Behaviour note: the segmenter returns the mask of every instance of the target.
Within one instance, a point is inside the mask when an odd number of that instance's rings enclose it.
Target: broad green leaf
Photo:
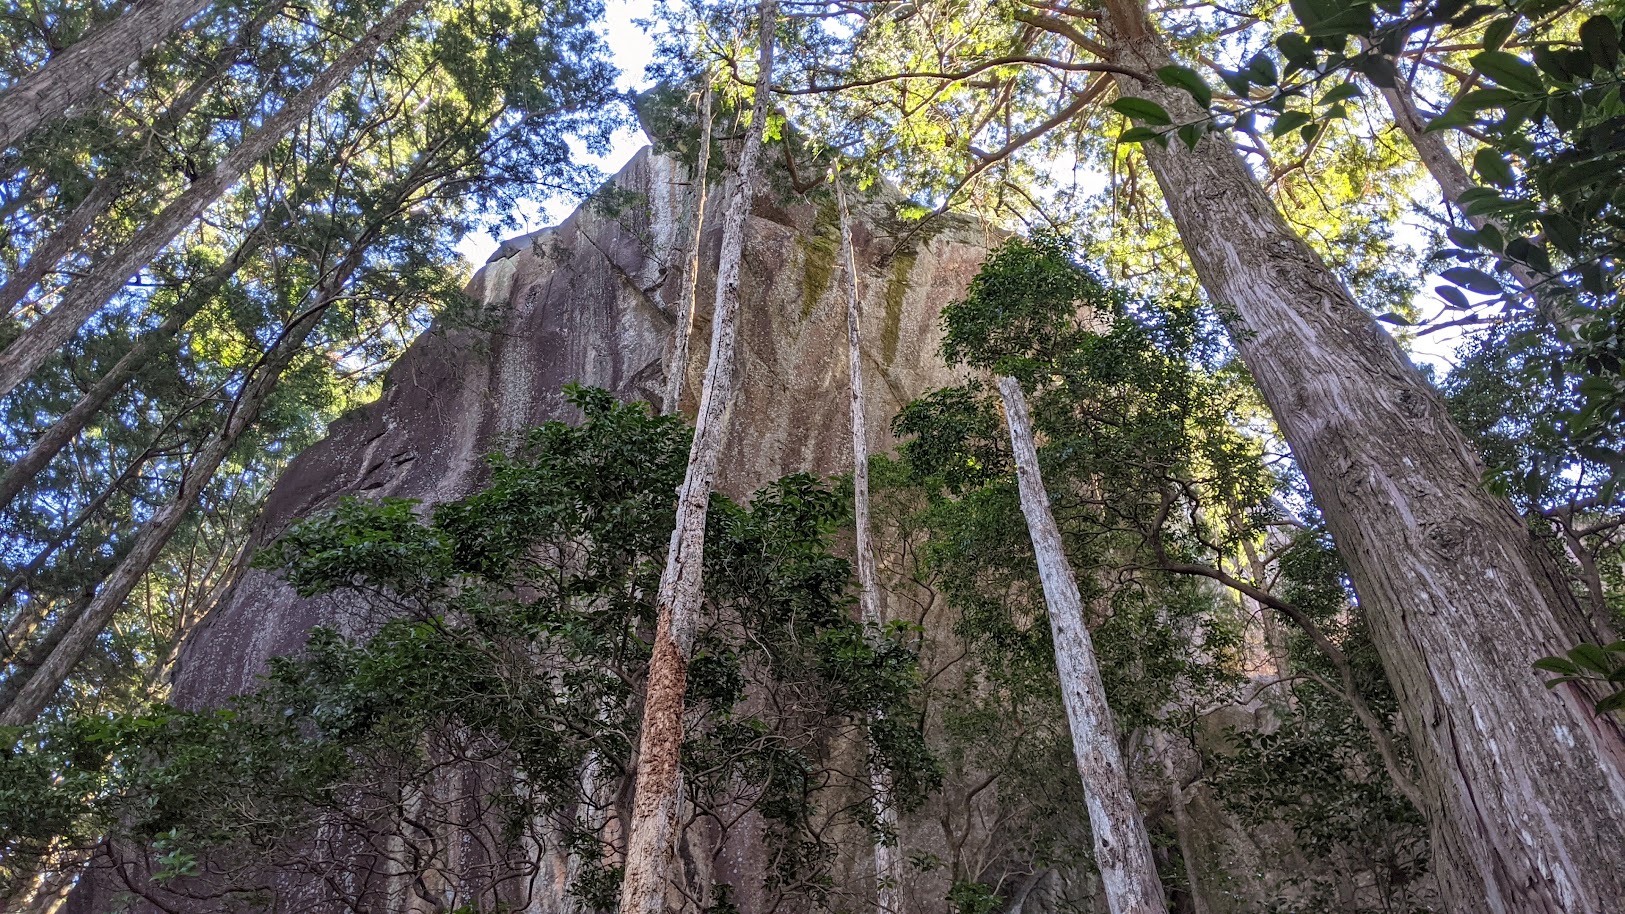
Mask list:
[[[1159,79],[1166,85],[1184,89],[1204,108],[1211,105],[1213,95],[1211,89],[1195,71],[1187,67],[1176,65],[1160,67],[1156,72]]]
[[[1307,124],[1310,120],[1310,116],[1306,112],[1294,110],[1281,114],[1276,120],[1272,128],[1272,134],[1276,137],[1281,137]]]
[[[1504,291],[1499,282],[1487,274],[1479,270],[1466,267],[1457,267],[1445,270],[1440,274],[1443,279],[1477,293],[1487,295],[1499,295]]]
[[[1127,117],[1155,126],[1166,126],[1172,124],[1172,120],[1164,108],[1155,102],[1141,98],[1126,96],[1113,100],[1109,107]]]
[[[1483,49],[1491,51],[1499,50],[1513,31],[1520,17],[1516,14],[1492,21],[1485,29],[1483,41]]]
[[[1572,219],[1563,214],[1554,212],[1542,212],[1539,217],[1539,222],[1549,241],[1559,250],[1572,257],[1580,256],[1582,249],[1581,231],[1579,225]]]
[[[1345,82],[1334,87],[1323,95],[1317,104],[1321,106],[1328,106],[1360,95],[1360,89],[1352,82]]]
[[[1470,58],[1473,67],[1496,82],[1500,86],[1525,94],[1543,93],[1545,87],[1539,71],[1531,64],[1514,55],[1504,51],[1483,51]]]
[[[1604,15],[1597,15],[1589,18],[1581,25],[1578,32],[1581,44],[1596,66],[1606,71],[1612,71],[1618,65],[1620,57],[1620,37],[1618,28],[1610,18]]]
[[[1511,187],[1515,182],[1515,176],[1511,167],[1504,157],[1495,150],[1487,147],[1477,151],[1474,156],[1474,168],[1483,179],[1493,184],[1503,187]]]

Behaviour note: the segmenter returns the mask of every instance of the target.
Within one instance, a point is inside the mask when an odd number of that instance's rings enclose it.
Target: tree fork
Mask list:
[[[1574,685],[1549,692],[1530,664],[1586,638],[1590,626],[1554,562],[1531,537],[1510,503],[1483,488],[1483,467],[1436,392],[1336,277],[1288,225],[1226,139],[1209,134],[1194,147],[1147,144],[1144,150],[1202,284],[1217,306],[1310,486],[1349,571],[1416,747],[1436,863],[1448,908],[1544,914],[1612,911],[1625,891],[1625,736],[1616,720],[1595,715],[1590,695]],[[1102,25],[1112,59],[1127,68],[1151,71],[1174,62],[1138,0],[1106,0]],[[1120,93],[1155,101],[1178,121],[1196,119],[1195,104],[1183,90],[1119,74]]]

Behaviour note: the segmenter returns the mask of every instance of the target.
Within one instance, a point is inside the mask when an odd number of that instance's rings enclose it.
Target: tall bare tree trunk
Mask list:
[[[28,258],[0,287],[0,314],[12,314],[29,291],[41,281],[61,259],[77,248],[91,226],[107,212],[118,198],[136,168],[154,152],[158,139],[168,135],[194,111],[220,76],[236,63],[243,50],[253,46],[263,28],[281,8],[281,3],[268,3],[253,19],[243,25],[232,43],[215,56],[210,65],[144,132],[144,147],[129,160],[98,177],[96,185],[70,212],[57,228],[30,251]]]
[[[692,231],[683,278],[683,292],[676,318],[671,352],[668,356],[661,414],[670,415],[679,411],[683,385],[686,379],[690,338],[696,301],[705,210],[708,194],[708,170],[711,153],[713,125],[711,76],[707,71],[701,104],[701,138],[694,178],[694,202]]]
[[[1001,375],[996,381],[1004,404],[1017,473],[1021,504],[1035,552],[1047,606],[1062,697],[1072,737],[1076,765],[1082,780],[1092,834],[1094,854],[1112,914],[1166,914],[1168,908],[1154,861],[1150,840],[1134,797],[1112,719],[1074,573],[1066,557],[1040,471],[1032,427],[1023,391],[1015,378]]]
[[[733,192],[726,211],[718,270],[711,346],[686,476],[681,488],[670,548],[657,599],[657,625],[648,677],[620,906],[620,914],[663,914],[673,870],[681,789],[680,757],[686,688],[686,667],[692,654],[703,594],[703,547],[708,504],[724,438],[729,407],[735,395],[735,348],[739,306],[741,262],[763,143],[763,132],[770,108],[777,0],[763,0],[760,6],[759,64],[752,118],[739,159]]]
[[[1578,914],[1616,910],[1625,887],[1625,738],[1616,719],[1594,714],[1590,696],[1575,686],[1549,692],[1529,664],[1581,641],[1590,628],[1554,562],[1534,541],[1509,503],[1482,486],[1483,467],[1438,395],[1341,282],[1284,221],[1235,150],[1222,136],[1207,136],[1196,147],[1147,145],[1146,154],[1201,282],[1217,306],[1308,482],[1348,568],[1417,750],[1441,887],[1449,910]],[[1103,26],[1112,62],[1147,73],[1172,62],[1139,0],[1106,0]],[[1188,94],[1157,81],[1118,75],[1120,93],[1158,102],[1178,120],[1197,116]]]
[[[838,204],[842,250],[848,279],[847,328],[853,463],[855,547],[861,614],[866,627],[876,633],[882,622],[870,521],[869,461],[860,340],[860,298],[848,205],[842,180],[837,170],[833,181]],[[877,904],[880,914],[900,914],[902,907],[901,877],[897,848],[884,838],[874,844]],[[898,818],[892,799],[891,779],[884,769],[871,767],[870,776],[877,821],[887,834],[896,835]]]
[[[81,280],[69,284],[59,304],[26,329],[0,355],[0,397],[5,396],[49,359],[74,333],[185,228],[200,216],[257,161],[267,154],[286,133],[312,113],[322,101],[427,4],[427,0],[404,0],[354,45],[344,51],[308,86],[228,153],[208,173],[198,179],[114,255]]]
[[[29,291],[37,285],[61,259],[75,249],[96,220],[106,213],[119,196],[123,186],[122,176],[101,177],[88,194],[76,204],[55,230],[30,251],[28,257],[0,286],[0,315],[12,316]]]
[[[138,3],[118,17],[51,58],[46,64],[0,93],[0,148],[9,147],[41,125],[63,117],[69,108],[90,98],[101,84],[137,62],[139,58],[208,6],[211,0],[147,0]]]

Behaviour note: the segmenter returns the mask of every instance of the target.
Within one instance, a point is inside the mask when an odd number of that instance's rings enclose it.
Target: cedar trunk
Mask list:
[[[1192,150],[1177,142],[1145,151],[1198,276],[1217,307],[1308,481],[1354,584],[1417,752],[1438,875],[1448,910],[1580,914],[1616,910],[1625,885],[1625,743],[1617,720],[1593,713],[1590,697],[1574,686],[1548,692],[1530,663],[1585,639],[1589,626],[1553,560],[1533,539],[1507,500],[1484,489],[1482,465],[1436,392],[1316,254],[1289,228],[1233,147],[1222,136],[1207,136]],[[1111,62],[1147,73],[1173,62],[1138,0],[1107,0],[1105,27]],[[1197,115],[1188,94],[1156,82],[1118,75],[1120,93],[1158,102],[1179,121]]]
[[[0,95],[0,148],[11,146],[42,124],[63,117],[69,108],[90,98],[101,84],[137,62],[144,54],[209,5],[211,0],[150,0],[140,3],[50,59],[42,68],[24,77]]]
[[[327,95],[369,58],[427,4],[427,0],[404,0],[362,38],[342,53],[315,80],[229,152],[205,175],[201,176],[118,251],[81,280],[71,283],[63,292],[61,302],[21,333],[0,355],[0,397],[4,397],[49,359],[74,333],[185,228],[200,216],[256,162],[266,155],[289,130],[312,113]]]
[[[194,503],[273,393],[280,378],[318,324],[327,308],[340,297],[349,277],[360,263],[362,250],[359,244],[329,279],[315,304],[298,315],[283,331],[228,410],[223,422],[185,468],[175,497],[144,524],[131,550],[101,585],[86,608],[59,622],[47,636],[47,643],[55,641],[48,654],[31,673],[19,668],[5,684],[22,683],[0,714],[0,726],[23,726],[32,723],[49,703],[138,584],[189,513]]]
[[[717,275],[712,339],[687,470],[678,498],[677,515],[657,599],[657,623],[647,682],[620,904],[620,914],[661,914],[667,910],[678,833],[678,806],[682,788],[680,762],[686,688],[686,666],[692,654],[703,595],[703,554],[706,517],[726,428],[728,410],[735,394],[735,350],[739,307],[741,259],[761,155],[764,128],[770,111],[776,1],[764,0],[761,5],[759,65],[752,119],[740,156],[733,192],[727,207]]]
[[[1111,914],[1166,914],[1168,909],[1151,848],[1118,743],[1090,633],[1085,625],[1082,601],[1042,479],[1026,400],[1017,379],[1000,375],[997,384],[1003,400],[1017,474],[1021,504],[1034,549],[1047,606],[1058,675],[1077,765],[1085,794],[1096,866],[1099,870]]]

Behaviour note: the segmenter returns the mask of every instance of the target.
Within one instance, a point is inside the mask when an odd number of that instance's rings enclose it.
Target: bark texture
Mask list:
[[[77,248],[87,232],[115,203],[138,166],[150,158],[161,140],[167,137],[195,110],[218,80],[258,38],[260,30],[280,11],[280,5],[268,3],[255,17],[244,25],[231,45],[215,56],[207,70],[173,102],[155,122],[147,126],[143,140],[145,145],[126,162],[98,176],[94,188],[71,211],[58,227],[31,251],[28,258],[0,287],[0,313],[13,314],[28,293],[66,256]]]
[[[1615,720],[1593,714],[1588,695],[1571,687],[1548,693],[1530,663],[1581,641],[1589,627],[1560,574],[1509,504],[1480,485],[1484,469],[1439,396],[1312,250],[1289,228],[1232,146],[1223,137],[1207,136],[1192,150],[1177,142],[1145,150],[1198,276],[1228,323],[1231,334],[1305,475],[1350,572],[1418,753],[1438,875],[1450,911],[1601,913],[1615,909],[1625,886],[1625,741]],[[1172,61],[1138,0],[1108,0],[1103,28],[1113,62],[1149,73]],[[1120,93],[1157,101],[1178,120],[1196,115],[1188,94],[1157,82],[1117,76]]]
[[[1134,797],[1120,748],[1074,574],[1066,557],[1040,471],[1030,418],[1021,386],[1013,376],[999,376],[997,383],[1004,405],[1017,473],[1021,504],[1035,552],[1047,606],[1061,692],[1087,804],[1095,860],[1112,914],[1166,914],[1168,909],[1152,853],[1150,840]]]
[[[882,624],[881,596],[877,580],[870,514],[868,427],[866,416],[861,343],[861,298],[851,234],[851,219],[842,179],[837,171],[833,181],[837,199],[841,250],[847,281],[847,331],[853,463],[855,548],[860,610],[864,622],[873,632]],[[894,845],[883,839],[874,844],[877,907],[881,914],[896,914],[902,910],[900,862]],[[871,767],[870,774],[877,821],[889,836],[898,831],[897,811],[891,800],[891,780],[886,770]]]
[[[427,0],[404,0],[357,42],[343,52],[314,81],[229,152],[206,175],[201,176],[118,251],[81,280],[68,284],[58,304],[25,330],[0,355],[0,397],[6,396],[73,337],[81,325],[99,310],[188,225],[193,222],[296,125],[312,113],[328,94],[367,60],[427,4]]]
[[[740,275],[748,221],[761,159],[764,127],[770,111],[777,2],[764,0],[760,6],[759,61],[752,120],[744,142],[724,220],[724,232],[718,268],[711,345],[686,475],[679,492],[676,520],[657,599],[657,624],[646,689],[620,906],[620,914],[660,914],[668,909],[678,830],[678,809],[682,791],[680,763],[687,667],[703,601],[703,558],[706,518],[736,385],[736,349],[740,294]]]
[[[708,187],[709,162],[712,146],[713,120],[712,103],[714,98],[708,73],[701,103],[700,123],[702,132],[693,184],[692,238],[688,248],[684,274],[684,291],[679,303],[673,335],[672,351],[666,362],[664,391],[662,398],[662,414],[673,414],[679,411],[689,357],[689,341],[693,326]]]
[[[210,0],[148,0],[134,4],[129,10],[55,56],[35,72],[23,78],[0,95],[0,147],[10,147],[39,126],[64,116],[69,108],[90,98],[103,83],[137,62],[142,55],[184,25],[191,18],[210,5]]]

